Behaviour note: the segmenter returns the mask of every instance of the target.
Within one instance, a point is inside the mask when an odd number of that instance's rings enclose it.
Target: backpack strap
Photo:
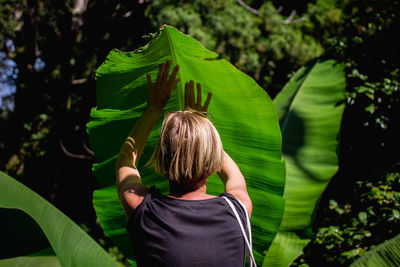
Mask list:
[[[245,212],[247,228],[248,228],[249,237],[247,237],[245,230],[235,207],[231,201],[227,197],[223,196],[222,196],[227,202],[233,211],[238,222],[245,240],[248,249],[250,254],[250,260],[249,258],[250,266],[251,267],[253,266],[257,267],[252,250],[252,244],[251,227],[250,220],[246,209],[239,199],[237,199],[240,204],[244,210]]]

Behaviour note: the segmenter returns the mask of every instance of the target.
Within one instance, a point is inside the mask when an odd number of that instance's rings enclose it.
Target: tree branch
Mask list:
[[[65,155],[71,158],[86,160],[92,160],[94,159],[93,156],[84,155],[80,154],[75,154],[68,151],[61,140],[58,141],[60,142],[58,142],[61,149]],[[84,146],[85,148],[85,145]]]
[[[93,151],[87,146],[85,142],[82,143],[84,149],[92,156],[94,157],[95,155]]]
[[[292,10],[292,11],[287,19],[283,20],[282,23],[287,24],[295,23],[299,23],[306,20],[306,16],[305,18],[304,16],[298,19],[294,20],[293,19],[295,16],[297,12],[296,10]]]
[[[292,22],[293,19],[297,12],[296,10],[292,10],[292,11],[287,19],[283,21],[284,24],[288,24]]]
[[[293,18],[294,18],[297,12],[296,10],[292,10],[292,11],[287,19],[283,20],[282,19],[282,23],[287,24],[295,23],[299,23],[306,20],[306,17],[302,17],[298,19],[294,20]],[[260,14],[260,12],[256,9],[251,7],[245,3],[241,0],[237,0],[238,3],[247,10],[254,14],[259,16]],[[277,14],[280,14],[283,9],[283,6],[279,6],[277,10],[276,11]]]
[[[76,0],[74,4],[74,7],[72,13],[73,16],[77,15],[81,15],[86,11],[88,3],[88,0]]]
[[[88,2],[90,0],[75,0],[74,6],[72,12],[72,24],[71,28],[73,31],[77,31],[83,24],[82,14],[87,10]]]
[[[306,20],[306,17],[304,16],[300,18],[292,21],[292,23],[298,23],[302,22]]]
[[[238,3],[247,10],[251,12],[256,15],[260,15],[259,11],[258,10],[251,7],[245,3],[241,0],[237,0]]]

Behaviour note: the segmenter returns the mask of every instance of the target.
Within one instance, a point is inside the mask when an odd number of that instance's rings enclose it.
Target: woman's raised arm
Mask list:
[[[252,211],[252,202],[248,194],[245,180],[239,168],[229,155],[224,151],[224,157],[222,165],[220,170],[218,174],[225,186],[225,192],[230,193],[241,201],[245,206],[250,218]]]
[[[130,213],[140,204],[148,190],[146,186],[142,184],[139,172],[136,166],[141,156],[150,133],[160,117],[164,108],[168,101],[174,88],[179,80],[176,77],[180,67],[176,65],[173,71],[169,78],[168,77],[172,61],[168,61],[160,65],[159,71],[155,82],[153,83],[150,74],[146,75],[149,87],[149,95],[146,109],[135,125],[121,148],[116,164],[116,176],[117,188],[120,200],[125,212],[126,216],[129,217]]]

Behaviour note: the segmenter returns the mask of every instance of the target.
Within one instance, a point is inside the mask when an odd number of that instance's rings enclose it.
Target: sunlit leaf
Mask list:
[[[344,105],[343,106],[345,82],[343,66],[332,60],[328,60],[300,69],[274,100],[278,113],[282,130],[283,142],[283,153],[286,163],[286,179],[284,196],[285,202],[284,213],[279,231],[272,244],[264,261],[264,266],[287,266],[302,253],[302,249],[308,243],[312,232],[311,225],[315,208],[322,193],[329,181],[338,170],[338,158],[337,154],[338,142],[338,137]]]
[[[281,156],[281,136],[276,113],[271,100],[262,88],[251,78],[237,69],[225,60],[219,59],[217,54],[204,48],[199,42],[171,27],[165,25],[147,46],[135,52],[125,53],[114,50],[109,54],[105,62],[97,71],[97,107],[91,112],[91,120],[87,125],[90,142],[99,163],[94,166],[95,173],[102,188],[94,193],[94,203],[97,215],[105,231],[119,247],[127,257],[132,258],[132,248],[125,229],[126,222],[116,194],[114,167],[116,157],[123,142],[144,109],[146,104],[148,87],[147,88],[146,73],[150,73],[154,79],[158,71],[158,66],[167,60],[172,60],[172,65],[180,64],[179,76],[181,80],[166,107],[166,111],[183,110],[184,83],[192,79],[202,84],[204,99],[210,90],[213,94],[209,111],[214,114],[214,123],[220,134],[225,149],[238,164],[246,179],[249,193],[253,201],[253,244],[257,261],[261,263],[263,259],[263,254],[268,248],[278,230],[283,210],[284,167]],[[166,194],[168,187],[167,179],[157,176],[152,169],[144,166],[155,147],[161,119],[150,136],[138,167],[145,184],[150,185],[154,184]],[[223,192],[223,186],[219,178],[215,175],[209,179],[207,189],[209,193],[218,195]]]
[[[393,209],[392,212],[395,219],[399,219],[400,217],[400,213],[397,209]]]
[[[358,217],[361,223],[364,223],[362,224],[366,225],[368,221],[367,218],[367,213],[363,211],[364,212],[359,212],[358,215]]]
[[[11,267],[15,266],[15,267],[19,266],[28,267],[60,267],[62,266],[59,261],[58,257],[54,256],[46,256],[30,257],[26,257],[22,256],[20,257],[10,258],[8,259],[0,260],[0,267]]]

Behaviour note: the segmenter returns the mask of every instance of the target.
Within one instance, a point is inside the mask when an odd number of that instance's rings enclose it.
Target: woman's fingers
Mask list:
[[[202,107],[201,94],[201,84],[199,83],[197,83],[197,108],[200,112],[201,111],[207,112],[207,110],[211,100],[211,96],[212,96],[211,92],[208,93],[206,100],[203,106]]]
[[[162,78],[164,71],[165,67],[165,63],[162,63],[159,68],[159,71],[157,76],[156,83],[159,86],[161,84]]]
[[[176,78],[179,70],[179,65],[176,65],[170,76],[169,74],[171,66],[171,60],[169,60],[164,63],[160,64],[157,76],[155,81],[153,82],[150,74],[147,74],[146,76],[149,87],[148,105],[158,108],[163,109],[167,103],[173,91],[177,84],[181,80]]]
[[[200,111],[207,111],[208,107],[210,103],[212,94],[209,92],[207,96],[206,100],[203,106],[202,105],[201,84],[199,83],[196,84],[197,90],[197,96],[195,96],[194,86],[194,82],[195,81],[191,80],[190,81],[185,83],[185,98],[184,96],[185,104],[185,108],[191,108]]]
[[[184,104],[185,102],[185,108],[189,107],[189,87],[188,89],[189,84],[187,81],[185,84],[184,100],[185,100]]]
[[[180,80],[179,78],[174,80],[170,89],[170,94],[171,94],[173,90],[176,86],[177,84]]]
[[[168,80],[169,70],[170,70],[171,62],[172,61],[168,60],[165,65],[165,66],[162,76],[161,84],[166,84]]]
[[[172,72],[170,77],[168,81],[169,83],[174,81],[176,78],[176,76],[179,70],[179,65],[176,65],[173,70],[173,72]]]
[[[210,91],[207,96],[206,100],[203,107],[204,111],[207,112],[209,104],[210,104],[212,94]]]
[[[156,84],[159,86],[164,85],[170,85],[175,81],[177,74],[179,70],[179,65],[176,65],[173,70],[173,71],[168,79],[168,77],[171,65],[171,60],[169,60],[165,63],[163,63],[160,65],[156,80]],[[147,77],[148,83],[149,85],[153,85],[153,82],[151,81],[151,77],[148,73]]]
[[[189,101],[190,99],[190,104],[192,108],[195,108],[195,100],[194,85],[194,81],[192,80],[190,80],[189,88],[190,96],[188,97],[190,97]]]
[[[151,77],[150,73],[149,75],[148,73],[146,76],[149,87],[152,88],[154,84],[153,83]]]
[[[201,84],[199,83],[197,83],[197,102],[196,106],[199,111],[201,108]]]

